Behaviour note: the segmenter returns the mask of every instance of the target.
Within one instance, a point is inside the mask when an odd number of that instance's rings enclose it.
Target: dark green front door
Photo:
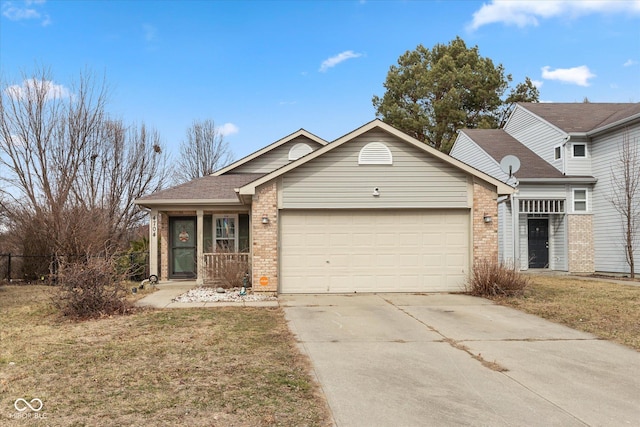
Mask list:
[[[170,258],[170,278],[192,278],[196,277],[197,242],[196,227],[196,217],[170,217],[170,247],[171,251]]]

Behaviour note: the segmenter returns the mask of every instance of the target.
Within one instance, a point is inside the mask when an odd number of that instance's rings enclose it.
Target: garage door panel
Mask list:
[[[469,221],[469,210],[407,211],[286,211],[281,211],[281,293],[350,292],[418,292],[460,290],[468,269]]]

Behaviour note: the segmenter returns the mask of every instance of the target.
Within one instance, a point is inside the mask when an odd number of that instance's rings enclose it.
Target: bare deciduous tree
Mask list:
[[[162,150],[158,135],[147,130],[144,125],[139,128],[127,128],[120,122],[109,119],[106,111],[107,93],[105,82],[97,80],[91,73],[81,74],[77,82],[68,88],[55,84],[51,72],[43,67],[31,75],[22,74],[22,84],[12,85],[3,81],[0,87],[0,180],[2,184],[0,202],[9,228],[24,247],[28,246],[27,235],[38,236],[39,247],[32,250],[41,254],[62,253],[89,253],[117,246],[128,230],[139,222],[141,215],[132,204],[133,199],[159,189],[167,178],[166,157]]]
[[[640,144],[637,138],[631,139],[625,130],[618,152],[618,158],[611,171],[612,181],[612,195],[610,200],[614,207],[621,214],[625,256],[630,269],[630,277],[635,278],[635,252],[640,239]]]
[[[224,139],[224,135],[216,128],[213,120],[209,119],[202,121],[194,121],[191,126],[187,131],[185,140],[181,143],[180,150],[180,155],[175,172],[177,182],[185,182],[208,175],[228,164],[233,160],[233,154],[230,149],[228,142]]]

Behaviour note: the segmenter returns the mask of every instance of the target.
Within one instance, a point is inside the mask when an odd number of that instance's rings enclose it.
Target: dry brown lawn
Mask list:
[[[0,424],[4,426],[46,425],[57,426],[143,426],[177,425],[200,426],[316,426],[329,424],[327,406],[310,375],[308,362],[298,351],[294,338],[288,329],[281,309],[247,308],[140,310],[134,314],[81,322],[61,319],[48,303],[53,288],[41,286],[0,286]],[[44,408],[38,413],[24,412],[31,417],[19,419],[13,403],[19,398],[43,400]]]
[[[640,286],[624,285],[597,280],[580,279],[569,276],[531,276],[532,283],[521,297],[501,298],[494,299],[498,302],[567,326],[579,330],[591,333],[601,338],[619,343],[640,351]]]

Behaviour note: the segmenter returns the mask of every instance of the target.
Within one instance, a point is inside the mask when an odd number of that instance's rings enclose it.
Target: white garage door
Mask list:
[[[412,292],[461,291],[469,268],[469,210],[377,211],[286,211],[281,211],[281,226],[280,273],[282,293]]]

